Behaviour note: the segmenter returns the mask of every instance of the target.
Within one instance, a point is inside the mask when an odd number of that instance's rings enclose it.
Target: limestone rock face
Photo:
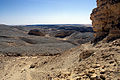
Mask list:
[[[117,38],[120,38],[120,0],[97,0],[97,8],[93,9],[93,12],[91,13],[91,17],[93,28],[96,33],[95,34],[95,38],[94,43],[95,43],[105,38],[105,42],[106,41],[108,42]]]

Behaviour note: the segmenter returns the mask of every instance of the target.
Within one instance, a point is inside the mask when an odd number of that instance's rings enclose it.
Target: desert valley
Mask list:
[[[41,25],[43,24],[37,25],[10,25],[0,24],[0,80],[120,80],[120,0],[97,0],[97,7],[92,11],[90,19],[92,20],[92,25],[90,24],[63,24]]]

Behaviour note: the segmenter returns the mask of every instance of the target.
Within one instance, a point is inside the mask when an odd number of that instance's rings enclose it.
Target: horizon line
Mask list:
[[[93,25],[89,23],[83,24],[85,23],[81,24],[79,24],[75,23],[77,24],[71,24],[73,23],[69,24],[65,23],[67,24],[62,23],[64,24],[55,24],[57,23],[53,24],[52,23],[44,24],[33,24],[35,23],[31,24],[10,24],[0,23],[0,25],[20,25],[18,26],[22,25],[20,26],[25,25]]]

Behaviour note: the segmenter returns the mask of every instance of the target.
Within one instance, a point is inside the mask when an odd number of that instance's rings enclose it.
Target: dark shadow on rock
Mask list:
[[[41,36],[45,36],[45,33],[37,29],[32,29],[34,30],[30,30],[28,34],[30,35]]]

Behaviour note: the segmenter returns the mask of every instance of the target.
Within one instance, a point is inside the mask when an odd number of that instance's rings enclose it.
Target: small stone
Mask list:
[[[92,65],[93,68],[97,68],[100,67],[100,64],[96,64]]]
[[[97,74],[92,74],[91,78],[96,78],[97,76]]]
[[[103,74],[107,71],[105,69],[101,69],[100,72],[102,74]]]
[[[85,73],[80,73],[79,76],[81,76],[85,75]]]
[[[90,73],[94,73],[96,71],[93,69],[91,69],[87,72]]]
[[[84,75],[83,78],[88,78],[88,76]]]

